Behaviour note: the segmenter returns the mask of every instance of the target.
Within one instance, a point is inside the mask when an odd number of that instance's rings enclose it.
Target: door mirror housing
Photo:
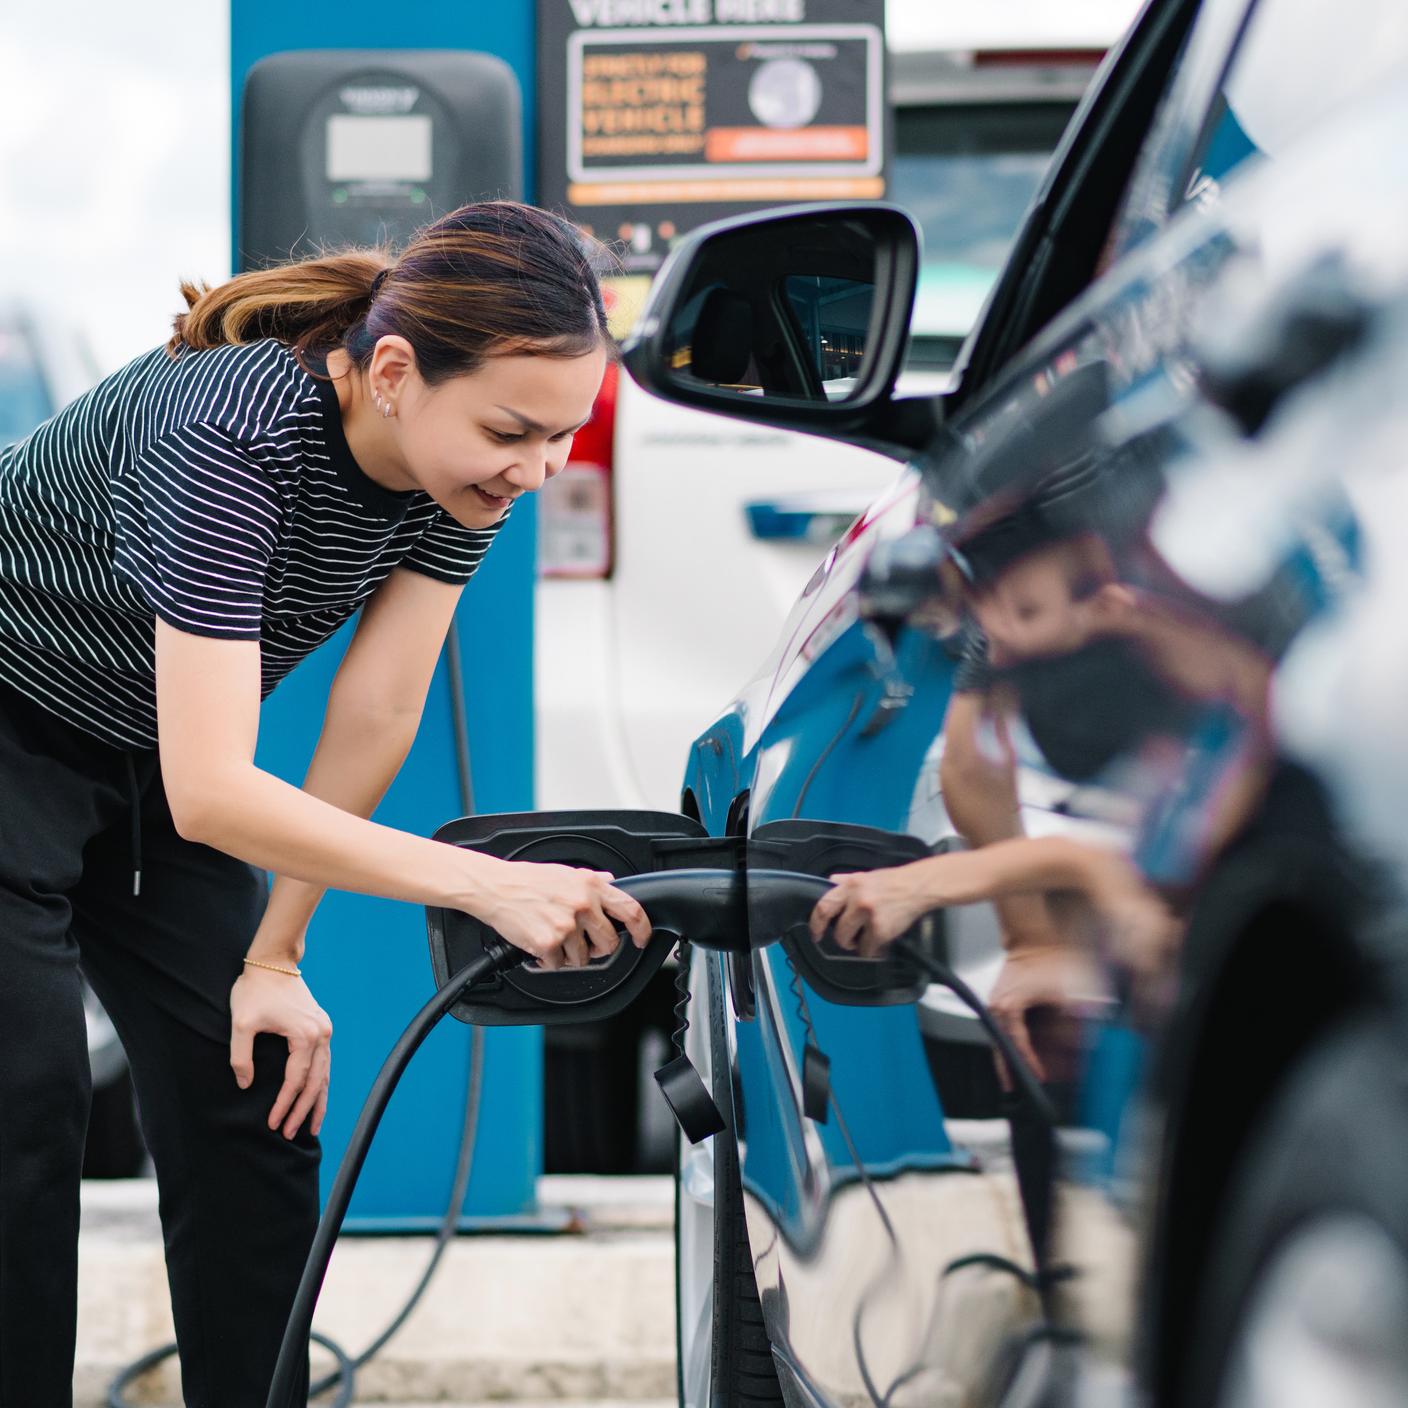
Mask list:
[[[935,425],[931,400],[895,401],[891,397],[908,339],[920,258],[919,231],[906,211],[883,203],[792,206],[714,223],[688,234],[666,259],[622,356],[628,371],[644,388],[668,401],[788,429],[841,439],[902,458],[929,443]]]

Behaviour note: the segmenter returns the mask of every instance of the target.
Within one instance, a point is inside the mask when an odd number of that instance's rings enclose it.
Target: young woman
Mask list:
[[[405,758],[456,602],[514,501],[560,470],[602,380],[610,340],[596,277],[572,227],[532,207],[498,202],[464,207],[421,231],[396,260],[383,250],[354,251],[240,276],[210,292],[190,287],[170,344],[138,358],[0,456],[0,1360],[0,1405],[53,1408],[72,1402],[80,1167],[90,1091],[80,969],[114,1019],[131,1062],[145,1134],[156,1166],[186,1405],[197,1408],[261,1406],[318,1212],[316,1137],[327,1098],[330,1024],[297,973],[308,923],[325,886],[469,911],[552,968],[614,950],[619,922],[639,945],[650,936],[643,910],[599,873],[494,860],[371,823],[367,818]],[[360,621],[331,691],[320,741],[302,791],[253,765],[261,697],[360,607]]]

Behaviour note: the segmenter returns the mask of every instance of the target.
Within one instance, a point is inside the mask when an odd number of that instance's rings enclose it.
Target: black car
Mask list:
[[[1408,23],[1397,5],[1173,0],[1148,6],[1075,117],[948,394],[928,405],[891,398],[914,253],[902,220],[887,210],[790,211],[702,234],[663,272],[627,365],[660,395],[886,450],[908,467],[817,573],[767,668],[693,750],[685,801],[711,831],[746,834],[746,871],[872,872],[961,846],[976,795],[1006,773],[1018,813],[1008,869],[915,868],[936,904],[976,875],[1046,909],[1048,954],[1008,952],[989,905],[940,909],[896,944],[820,946],[750,880],[750,958],[694,957],[690,1041],[732,1129],[681,1157],[681,1401],[822,1404],[1133,1403],[1290,1406],[1408,1403],[1408,1110],[1397,1074],[1407,1053],[1400,839],[1385,821],[1403,800],[1402,649],[1383,615],[1403,603],[1395,513],[1406,430],[1408,169],[1399,140],[1408,118]],[[813,339],[860,353],[838,398]],[[896,881],[853,891],[879,931]],[[1114,854],[1139,883],[1095,882]]]

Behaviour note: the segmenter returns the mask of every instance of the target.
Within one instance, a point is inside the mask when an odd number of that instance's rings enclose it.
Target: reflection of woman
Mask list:
[[[1200,869],[1240,829],[1254,808],[1266,781],[1266,703],[1271,663],[1263,653],[1187,608],[1115,580],[1110,555],[1090,534],[1050,542],[1009,563],[971,602],[993,665],[963,672],[946,721],[942,783],[948,814],[974,850],[843,877],[815,908],[811,929],[818,938],[832,925],[838,944],[871,956],[934,908],[988,901],[996,903],[1008,957],[990,998],[992,1008],[1039,1074],[1042,1064],[1028,1037],[1027,1012],[1034,1007],[1061,1006],[1096,987],[1087,951],[1053,922],[1046,901],[1059,893],[1084,900],[1109,958],[1147,976],[1165,965],[1179,931],[1166,902],[1182,897]],[[1057,772],[1084,781],[1121,757],[1140,779],[1145,815],[1134,858],[1065,836],[1024,837],[1018,816],[1014,753],[1006,735],[1006,711],[1018,711]]]
[[[461,209],[422,231],[395,263],[381,250],[356,251],[238,277],[210,293],[191,289],[173,340],[115,374],[0,458],[0,1035],[0,1403],[39,1406],[71,1401],[79,1180],[89,1088],[79,965],[109,1011],[130,1057],[147,1140],[156,1164],[186,1404],[260,1406],[317,1215],[317,1132],[327,1098],[329,1023],[297,973],[307,925],[325,885],[473,912],[551,967],[615,948],[617,918],[643,943],[649,930],[640,907],[593,872],[500,862],[371,823],[368,817],[406,755],[459,593],[515,500],[561,468],[603,376],[608,340],[598,284],[571,227],[530,207],[495,202]],[[260,696],[359,608],[362,616],[330,694],[323,730],[303,791],[253,765]],[[267,906],[263,869],[279,872]]]
[[[866,957],[874,956],[932,910],[953,906],[1064,894],[1086,900],[1114,955],[1123,963],[1146,972],[1157,970],[1179,931],[1170,911],[1129,860],[1118,852],[1064,836],[1007,838],[976,850],[944,854],[887,869],[835,876],[835,886],[816,904],[811,921],[812,935],[819,940],[830,926],[838,946]],[[989,1002],[1031,1065],[1042,1075],[1042,1062],[1030,1042],[1024,1015],[1030,1007],[1065,1005],[1098,990],[1099,984],[1084,946],[1053,926],[1041,940],[1031,939],[1008,948],[1003,972]]]

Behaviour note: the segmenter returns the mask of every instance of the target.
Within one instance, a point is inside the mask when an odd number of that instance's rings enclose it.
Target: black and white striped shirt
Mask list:
[[[422,492],[396,493],[365,476],[348,450],[334,388],[302,368],[286,345],[268,340],[171,356],[159,347],[114,373],[19,443],[0,451],[0,680],[74,725],[122,748],[154,747],[157,736],[154,658],[154,618],[199,635],[261,642],[263,695],[345,622],[398,564],[452,584],[469,580],[497,531],[464,529]]]

